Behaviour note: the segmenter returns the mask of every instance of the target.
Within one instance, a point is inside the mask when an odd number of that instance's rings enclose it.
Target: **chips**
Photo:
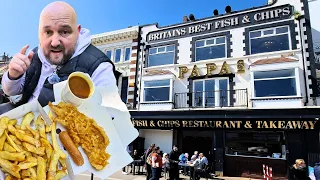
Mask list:
[[[61,150],[58,144],[54,128],[55,128],[55,123],[53,126],[44,124],[45,122],[40,115],[35,120],[35,116],[33,112],[30,112],[23,116],[21,124],[18,123],[19,121],[5,117],[0,118],[0,166],[3,171],[8,174],[7,179],[32,179],[45,180],[49,179],[56,180],[60,179],[67,175],[65,161],[66,155]],[[46,136],[52,137],[52,143]],[[31,126],[34,120],[35,128]],[[59,163],[62,168],[57,168]]]

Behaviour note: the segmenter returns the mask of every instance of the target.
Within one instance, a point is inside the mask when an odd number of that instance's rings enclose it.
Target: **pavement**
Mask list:
[[[146,180],[146,176],[144,175],[135,175],[133,176],[132,174],[124,175],[123,176],[122,171],[119,171],[115,173],[105,180]],[[237,177],[218,177],[214,179],[221,180],[255,180],[253,179]],[[79,180],[89,180],[91,179],[91,175],[89,174],[81,174],[74,179]],[[180,179],[183,180],[189,180],[189,177],[184,176],[180,174]],[[94,180],[101,180],[98,178],[94,178]],[[166,180],[164,177],[159,180]],[[205,180],[205,178],[201,178],[201,180]]]

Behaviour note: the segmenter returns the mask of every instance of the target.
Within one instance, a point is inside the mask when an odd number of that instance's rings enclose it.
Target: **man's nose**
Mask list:
[[[60,36],[56,34],[57,35],[52,36],[51,46],[54,47],[56,47],[60,45],[61,43]]]

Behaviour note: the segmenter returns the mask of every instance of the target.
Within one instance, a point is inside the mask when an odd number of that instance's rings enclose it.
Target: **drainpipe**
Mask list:
[[[306,60],[304,56],[305,55],[304,50],[304,45],[302,37],[303,36],[303,32],[301,30],[301,19],[304,17],[300,16],[298,19],[297,17],[298,23],[300,38],[301,49],[303,61],[302,60],[303,64],[303,73],[305,84],[305,93],[306,99],[304,103],[304,107],[305,105],[306,107],[309,102],[309,99],[307,86],[308,82],[307,84],[306,70],[305,65],[305,60]]]
[[[145,44],[144,42],[139,45],[142,46],[141,53],[140,67],[139,78],[139,85],[138,94],[139,92],[138,96],[139,94],[138,102],[138,106],[137,110],[140,111],[141,99],[141,95],[142,79],[142,74],[143,70],[144,58]],[[139,63],[138,61],[137,63]]]

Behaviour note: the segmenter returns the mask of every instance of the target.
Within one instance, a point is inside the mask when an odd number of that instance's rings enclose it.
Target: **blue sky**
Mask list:
[[[266,4],[267,0],[183,0],[163,0],[159,1],[151,0],[95,0],[87,1],[67,0],[75,9],[78,15],[79,23],[84,27],[89,29],[93,34],[116,30],[131,26],[147,24],[158,22],[160,26],[168,25],[181,22],[184,15],[194,14],[196,18],[201,18],[211,16],[214,9],[218,9],[223,14],[225,6],[230,5],[233,10],[240,10],[251,7]],[[18,52],[24,45],[29,44],[32,48],[38,45],[38,25],[39,15],[41,11],[48,3],[53,2],[52,0],[8,0],[1,2],[0,21],[1,25],[0,42],[0,56],[5,52],[13,55]]]

